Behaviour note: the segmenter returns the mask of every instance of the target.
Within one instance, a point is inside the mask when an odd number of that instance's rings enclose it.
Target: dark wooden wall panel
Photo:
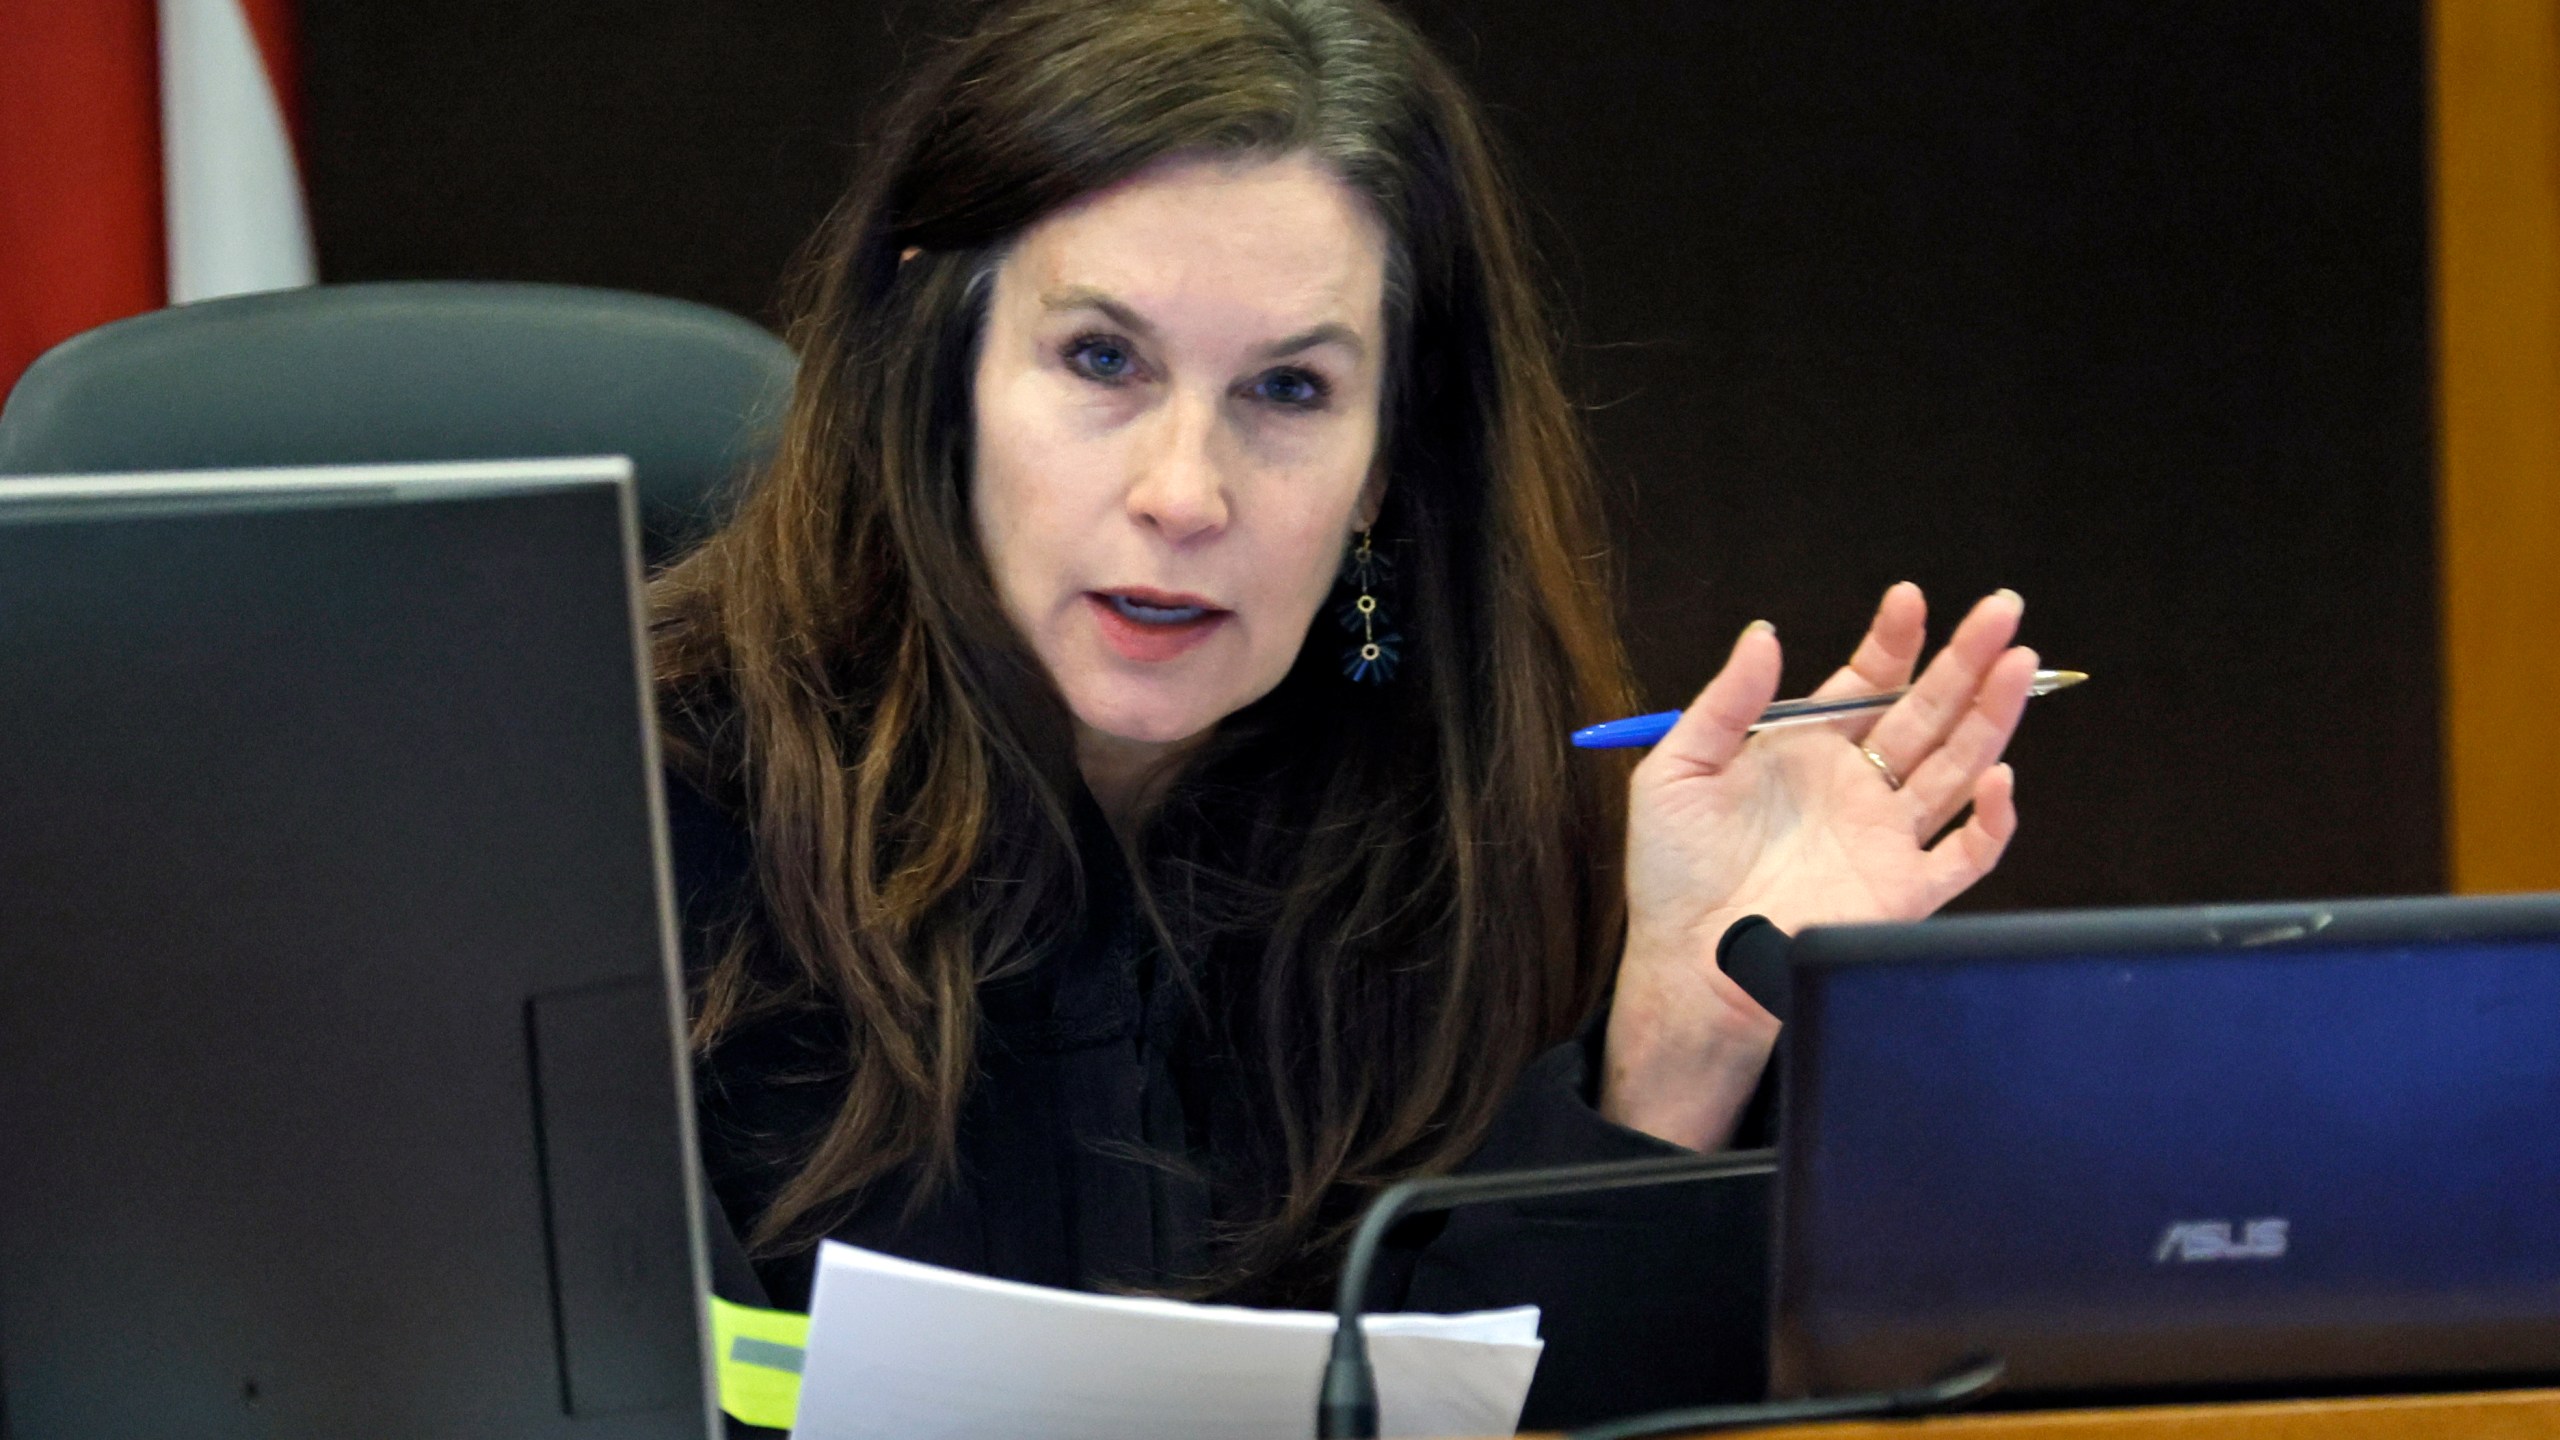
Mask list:
[[[1844,654],[1883,584],[1916,578],[1945,606],[2002,583],[2029,596],[2029,641],[2098,679],[2035,710],[2018,750],[2026,828],[2007,865],[1968,904],[2016,906],[2426,890],[2441,884],[2427,304],[2424,42],[2417,0],[2365,6],[2092,1],[1750,5],[1719,0],[1415,0],[1413,11],[1476,81],[1520,163],[1576,333],[1575,368],[1621,517],[1633,645],[1656,700],[1684,699],[1747,619],[1774,619],[1806,684]],[[454,275],[572,280],[691,296],[769,319],[780,267],[842,181],[865,109],[902,51],[931,30],[938,5],[458,0],[306,0],[315,221],[329,279]]]
[[[310,206],[325,279],[508,278],[614,286],[708,301],[773,324],[778,276],[848,176],[863,115],[913,39],[896,5],[785,0],[540,0],[532,5],[500,0],[303,0]]]

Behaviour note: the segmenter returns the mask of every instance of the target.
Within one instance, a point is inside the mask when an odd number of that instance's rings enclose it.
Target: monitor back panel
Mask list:
[[[707,1428],[685,1126],[653,824],[654,780],[637,667],[624,496],[599,480],[517,493],[235,497],[223,503],[0,507],[0,1266],[0,1402],[7,1439],[488,1436],[700,1440]]]
[[[2560,1374],[2560,902],[2523,898],[2013,917],[1810,933],[1799,946],[1781,1189],[1772,1387],[1791,1396],[1894,1386],[1945,1374],[1967,1357],[1995,1353],[2010,1362],[2009,1389],[2029,1393],[2313,1389]]]

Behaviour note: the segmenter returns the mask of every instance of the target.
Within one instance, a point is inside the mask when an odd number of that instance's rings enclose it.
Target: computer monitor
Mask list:
[[[705,1282],[626,461],[591,460],[0,481],[0,1431],[13,1440],[474,1437],[702,1440],[716,1432],[700,1315]]]
[[[1783,1396],[1890,1388],[1938,1377],[1978,1354],[2006,1360],[2008,1393],[2024,1398],[2380,1390],[2544,1380],[2560,1373],[2560,895],[2009,915],[1809,931],[1795,943],[1779,1206],[1772,1386]]]

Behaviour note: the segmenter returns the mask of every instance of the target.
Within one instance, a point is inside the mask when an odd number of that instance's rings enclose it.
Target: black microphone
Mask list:
[[[1335,1311],[1337,1326],[1319,1394],[1316,1433],[1320,1440],[1372,1440],[1379,1434],[1375,1380],[1359,1318],[1378,1251],[1388,1230],[1403,1217],[1485,1202],[1539,1198],[1770,1173],[1775,1169],[1774,1150],[1754,1149],[1406,1180],[1386,1188],[1372,1203],[1355,1232],[1338,1281]],[[1937,1383],[1905,1390],[1816,1399],[1691,1408],[1621,1421],[1578,1433],[1572,1440],[1632,1440],[1636,1437],[1813,1420],[1911,1414],[1945,1408],[1985,1392],[1998,1382],[2003,1365],[1987,1359]]]
[[[1775,1168],[1774,1150],[1757,1149],[1413,1179],[1390,1185],[1371,1204],[1354,1235],[1338,1281],[1335,1311],[1338,1324],[1320,1390],[1316,1433],[1320,1440],[1372,1440],[1379,1434],[1374,1378],[1359,1320],[1370,1274],[1385,1233],[1403,1217],[1483,1202],[1537,1198],[1767,1173]]]

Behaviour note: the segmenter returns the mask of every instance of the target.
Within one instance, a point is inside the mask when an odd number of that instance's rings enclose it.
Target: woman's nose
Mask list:
[[[1142,454],[1126,500],[1132,518],[1178,543],[1216,532],[1227,524],[1229,495],[1224,466],[1216,450],[1218,413],[1215,401],[1204,397],[1175,396],[1157,413],[1154,441]]]

